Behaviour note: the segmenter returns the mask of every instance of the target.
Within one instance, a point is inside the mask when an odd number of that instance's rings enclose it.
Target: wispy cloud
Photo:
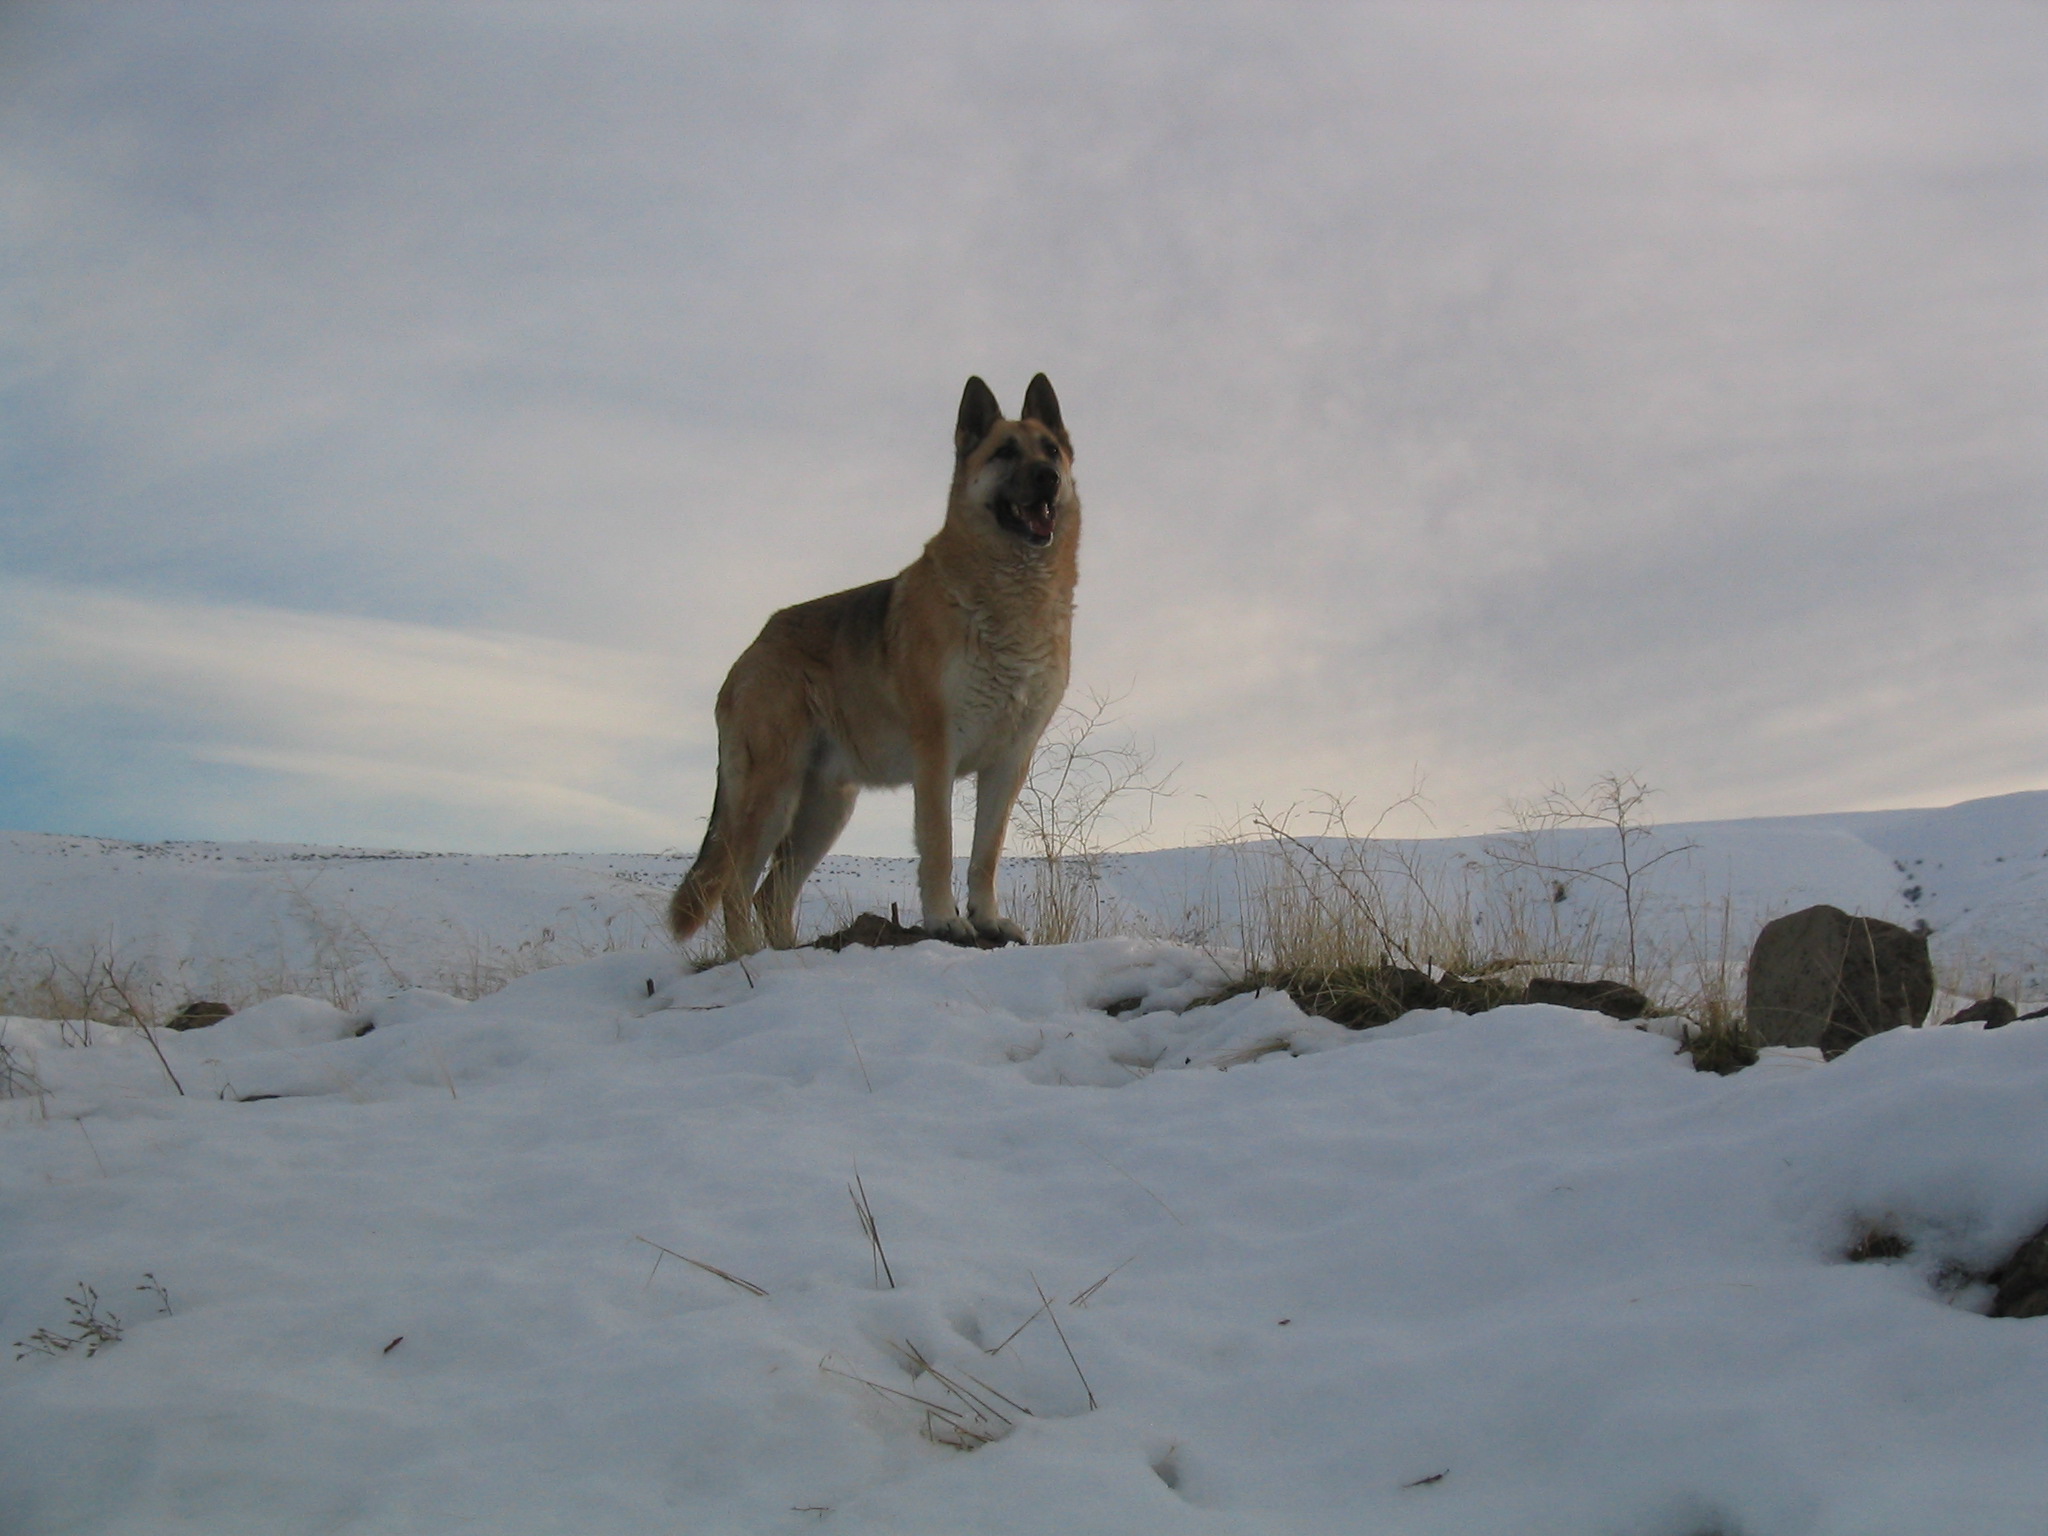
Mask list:
[[[709,722],[675,709],[672,681],[644,656],[554,640],[194,602],[163,602],[99,591],[10,581],[0,585],[0,728],[35,754],[56,803],[97,820],[74,830],[142,829],[187,836],[304,837],[448,847],[476,843],[518,850],[587,846],[662,846],[684,840],[694,809],[683,800],[681,767],[708,756]]]

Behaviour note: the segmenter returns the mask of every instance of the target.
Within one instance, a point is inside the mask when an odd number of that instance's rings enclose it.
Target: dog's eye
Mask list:
[[[992,458],[1009,460],[1017,458],[1019,454],[1018,447],[1014,441],[1006,441],[993,452]]]
[[[1056,460],[1061,456],[1057,442],[1048,438],[1043,442],[1043,450],[1047,456]]]

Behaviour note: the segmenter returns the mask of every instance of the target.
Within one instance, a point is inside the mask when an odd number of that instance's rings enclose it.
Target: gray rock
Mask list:
[[[1852,916],[1835,907],[1821,904],[1771,921],[1760,931],[1749,960],[1746,1011],[1748,1029],[1765,1045],[1820,1048],[1831,1059],[1873,1034],[1924,1022],[1936,988],[1925,935],[1875,918]]]
[[[2020,1247],[2005,1264],[1991,1274],[1989,1279],[1998,1289],[1987,1315],[1995,1317],[2031,1318],[2048,1315],[2048,1227],[2044,1227]]]

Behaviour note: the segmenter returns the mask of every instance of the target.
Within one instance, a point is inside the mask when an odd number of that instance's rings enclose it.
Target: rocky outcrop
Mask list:
[[[1973,1022],[1982,1022],[1986,1029],[1996,1029],[2014,1021],[2018,1016],[2018,1010],[2012,1002],[2000,996],[1993,996],[1978,1001],[1942,1020],[1942,1026]]]
[[[1641,1018],[1650,1009],[1647,997],[1634,987],[1609,979],[1578,981],[1538,977],[1524,984],[1493,976],[1463,977],[1450,972],[1435,978],[1423,970],[1390,964],[1325,967],[1282,968],[1248,973],[1210,1000],[1262,989],[1285,990],[1303,1012],[1356,1029],[1376,1027],[1418,1010],[1450,1009],[1471,1015],[1522,1003],[1542,1003],[1601,1013],[1623,1021]]]
[[[901,947],[919,943],[936,937],[921,926],[902,925],[897,907],[893,904],[887,918],[872,912],[859,914],[847,926],[836,932],[819,936],[809,947],[838,952],[850,947]],[[987,949],[1003,947],[1010,940],[978,934],[973,939],[949,941],[964,947]]]
[[[1936,988],[1925,935],[1882,920],[1851,915],[1833,906],[1819,905],[1774,920],[1763,927],[1752,950],[1748,971],[1746,1017],[1749,1030],[1764,1045],[1819,1048],[1831,1059],[1873,1034],[1924,1022]]]
[[[1610,980],[1578,981],[1539,977],[1527,982],[1525,1000],[1530,1003],[1543,1003],[1599,1012],[1620,1020],[1641,1019],[1649,1009],[1649,1000],[1640,990],[1624,983]]]

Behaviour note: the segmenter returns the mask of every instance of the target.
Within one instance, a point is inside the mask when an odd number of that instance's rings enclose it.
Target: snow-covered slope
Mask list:
[[[0,835],[0,1002],[34,1012],[38,989],[75,998],[88,978],[121,978],[167,1009],[196,996],[241,1003],[282,991],[309,992],[351,1006],[405,984],[474,996],[541,965],[660,943],[660,908],[689,861],[678,855],[476,856],[244,844],[137,844],[16,832]],[[1937,959],[1957,992],[1999,987],[2023,1001],[2048,1001],[2048,790],[1937,809],[1675,825],[1658,829],[1630,855],[1639,866],[1673,849],[1642,881],[1636,900],[1647,945],[1675,964],[1701,963],[1721,953],[1737,965],[1767,917],[1819,901],[1932,928]],[[1382,845],[1396,898],[1413,875],[1442,906],[1468,905],[1475,922],[1612,935],[1620,928],[1616,893],[1596,875],[1615,859],[1611,832],[1546,831],[1532,847],[1557,877],[1512,869],[1510,838],[1462,838]],[[1120,855],[1103,863],[1099,888],[1113,927],[1228,948],[1240,942],[1239,905],[1261,877],[1262,848],[1251,845]],[[837,926],[859,909],[917,911],[911,860],[833,857],[811,882],[800,918],[809,932]]]
[[[1823,818],[1892,860],[1904,878],[1903,897],[1935,929],[1937,949],[1975,957],[1989,979],[1992,972],[2030,992],[2048,984],[2048,792],[2028,792],[1970,802],[1939,810],[1865,813]]]
[[[87,1284],[125,1326],[120,1342],[0,1365],[0,1527],[12,1536],[273,1533],[999,1533],[1372,1532],[1406,1536],[2013,1536],[2048,1519],[2048,1321],[1990,1320],[1966,1281],[2048,1217],[2048,1023],[1890,1033],[1829,1064],[1784,1052],[1731,1079],[1695,1073],[1663,1038],[1560,1009],[1421,1015],[1359,1035],[1302,1016],[1279,994],[1172,1013],[1215,978],[1212,960],[1168,941],[1115,939],[1033,950],[797,951],[686,976],[661,952],[617,954],[536,974],[469,1005],[414,991],[373,1007],[374,1031],[323,1005],[282,1000],[163,1043],[165,1064],[132,1029],[67,1048],[60,1024],[9,1020],[7,1041],[40,1088],[0,1101],[0,1322],[8,1339],[71,1335],[65,1300]],[[1873,1224],[1914,1243],[1900,1262],[1847,1263],[1843,1254]],[[886,1275],[847,1197],[857,1179],[876,1220]]]

